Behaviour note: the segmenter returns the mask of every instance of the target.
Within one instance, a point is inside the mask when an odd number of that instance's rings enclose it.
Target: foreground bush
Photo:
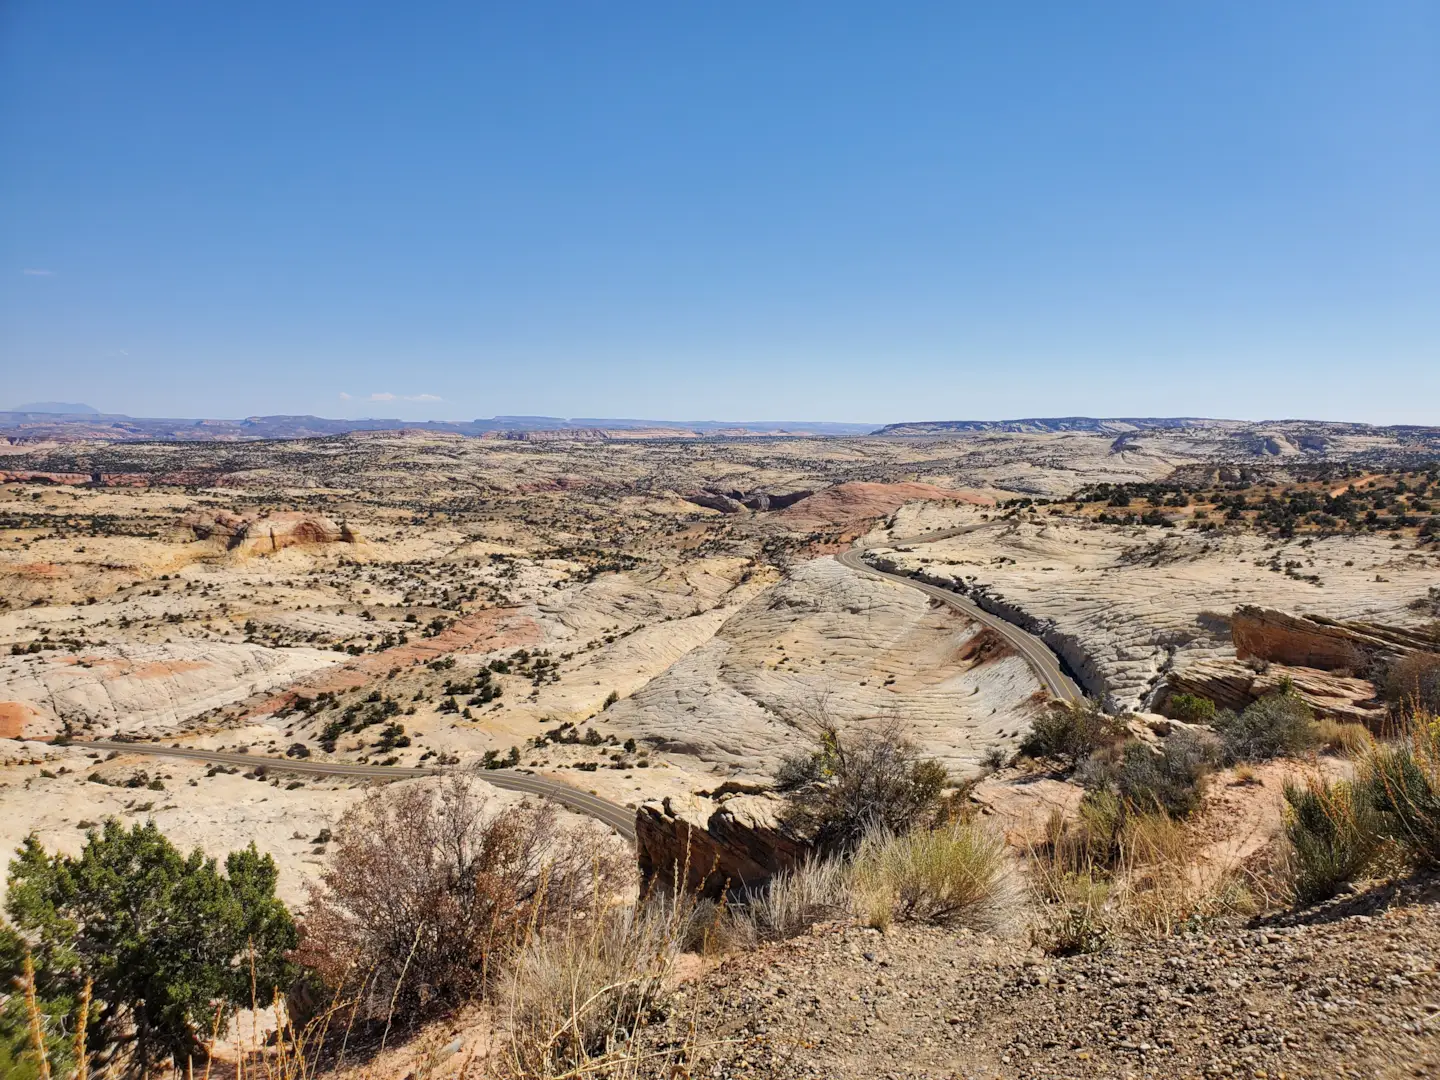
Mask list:
[[[1382,691],[1387,702],[1400,711],[1409,712],[1440,713],[1440,653],[1412,653],[1397,660],[1389,667],[1382,681]]]
[[[455,775],[438,787],[407,784],[377,791],[341,818],[319,886],[313,888],[298,955],[329,987],[361,993],[360,1018],[406,1021],[482,996],[493,986],[505,958],[528,934],[581,915],[593,916],[627,880],[620,862],[604,853],[589,829],[561,829],[552,806],[492,807],[483,782]]]
[[[1003,841],[976,823],[964,823],[933,830],[916,830],[902,836],[874,834],[866,838],[855,857],[852,884],[855,906],[870,925],[884,928],[897,918],[947,924],[961,922],[973,925],[988,925],[996,919],[999,898],[1005,884],[1007,864]]]
[[[1382,846],[1381,825],[1377,813],[1369,804],[1363,791],[1357,792],[1354,785],[1346,781],[1332,782],[1316,777],[1303,786],[1287,783],[1283,791],[1286,804],[1285,835],[1288,843],[1287,868],[1292,892],[1301,903],[1313,903],[1335,896],[1342,886],[1358,878],[1371,866]]]
[[[251,848],[229,854],[223,871],[197,848],[186,858],[151,822],[128,829],[112,818],[100,832],[91,832],[79,857],[47,854],[32,834],[10,866],[6,909],[20,936],[7,935],[2,959],[14,966],[22,946],[34,952],[36,993],[53,1006],[77,1001],[87,980],[93,984],[89,1039],[90,1050],[115,1055],[114,1074],[146,1075],[160,1061],[205,1057],[203,1041],[234,1007],[270,1004],[274,990],[289,985],[294,971],[286,956],[297,940],[290,913],[273,894],[278,874],[273,860]]]
[[[1122,806],[1141,812],[1161,811],[1174,818],[1184,818],[1198,808],[1203,797],[1205,780],[1219,754],[1212,737],[1199,732],[1176,731],[1157,749],[1137,740],[1130,740],[1123,745],[1118,756],[1101,754],[1091,758],[1079,772],[1080,781],[1092,791],[1105,790],[1115,795]]]
[[[1103,748],[1119,743],[1126,736],[1126,729],[1121,721],[1104,713],[1098,702],[1088,701],[1081,705],[1062,705],[1056,702],[1035,718],[1020,748],[1021,753],[1031,757],[1055,759],[1073,767]]]
[[[1142,812],[1107,789],[1088,792],[1074,821],[1057,811],[1051,816],[1043,842],[1030,846],[1028,879],[1040,907],[1033,934],[1038,944],[1052,952],[1066,955],[1099,950],[1120,930],[1151,936],[1164,936],[1222,914],[1253,911],[1252,899],[1231,868],[1206,866],[1200,854],[1200,841],[1189,827],[1160,810]]]
[[[931,813],[948,781],[946,769],[934,760],[921,758],[915,746],[901,735],[894,725],[842,734],[836,724],[821,724],[816,748],[807,754],[786,756],[777,774],[777,789],[788,796],[787,819],[792,826],[812,837],[817,848],[825,857],[854,853],[868,832],[905,833]]]
[[[1313,748],[1318,740],[1312,709],[1292,690],[1288,689],[1254,701],[1240,715],[1227,710],[1216,714],[1212,727],[1221,736],[1227,763],[1260,762],[1280,757],[1295,756]]]

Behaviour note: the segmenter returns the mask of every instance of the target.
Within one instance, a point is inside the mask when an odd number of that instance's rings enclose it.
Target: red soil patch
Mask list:
[[[993,498],[971,491],[947,489],[924,483],[884,483],[852,482],[826,489],[804,499],[781,511],[778,515],[801,527],[816,527],[848,525],[867,519],[877,519],[893,513],[905,503],[918,500],[956,501],[985,506],[994,505]]]
[[[0,702],[0,738],[17,739],[23,737],[26,722],[38,714],[26,703],[14,701]]]
[[[16,566],[13,571],[23,577],[50,579],[64,577],[67,573],[65,569],[53,563],[30,563]]]
[[[394,669],[417,665],[454,653],[483,653],[506,648],[538,645],[544,640],[540,627],[531,617],[514,608],[486,610],[462,617],[436,636],[415,641],[376,653],[359,656],[349,662],[301,680],[282,692],[269,696],[246,710],[243,717],[269,714],[290,704],[302,693],[307,696],[327,691],[337,692],[362,686]]]
[[[965,642],[958,651],[958,659],[962,661],[973,661],[976,667],[984,663],[998,660],[1014,654],[1014,650],[1007,641],[991,628],[984,627]]]
[[[191,671],[202,670],[211,666],[208,662],[200,661],[157,661],[144,664],[137,667],[130,673],[135,677],[143,679],[163,678]]]

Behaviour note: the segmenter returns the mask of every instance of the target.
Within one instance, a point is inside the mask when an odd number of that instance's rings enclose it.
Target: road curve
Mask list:
[[[435,768],[351,764],[223,751],[211,751],[185,747],[171,747],[148,743],[77,739],[69,742],[71,746],[101,750],[175,757],[221,764],[255,767],[261,765],[271,771],[368,779],[395,780],[443,774],[446,770]],[[635,841],[635,814],[633,810],[556,780],[512,770],[479,770],[474,775],[497,788],[542,796],[600,821],[629,841]]]
[[[837,562],[850,569],[916,589],[940,601],[993,630],[1008,642],[1030,665],[1047,690],[1058,700],[1076,703],[1084,701],[1084,694],[1063,669],[1053,651],[1036,636],[1004,619],[985,611],[969,599],[955,592],[901,575],[877,569],[864,561],[863,554],[868,546],[858,545],[836,556]],[[947,530],[887,541],[882,546],[893,548],[917,545],[968,533],[997,523],[982,522]]]

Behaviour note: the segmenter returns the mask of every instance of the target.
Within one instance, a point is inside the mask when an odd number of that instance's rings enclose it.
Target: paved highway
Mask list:
[[[1084,700],[1083,692],[1064,672],[1055,654],[1039,638],[1002,618],[985,611],[969,599],[955,592],[900,575],[877,569],[864,561],[863,556],[866,546],[858,545],[836,557],[838,562],[850,569],[916,589],[960,611],[970,618],[992,629],[1009,643],[1030,665],[1050,693],[1059,700],[1078,703]],[[960,535],[994,525],[999,522],[980,522],[957,528],[887,541],[882,546],[893,548],[914,546]]]
[[[919,590],[995,631],[1028,662],[1051,694],[1064,701],[1083,701],[1083,694],[1062,669],[1055,655],[1040,639],[1000,617],[988,613],[960,594],[897,574],[876,569],[863,561],[864,546],[857,546],[837,556],[837,561],[852,570]],[[371,779],[392,780],[443,774],[444,770],[436,768],[366,765],[167,746],[151,743],[75,740],[70,745],[100,750],[176,757],[220,764],[265,768],[278,772]],[[514,770],[482,770],[475,774],[495,787],[543,796],[602,822],[627,839],[635,841],[635,815],[632,810],[556,780]],[[907,547],[956,536],[999,523],[986,522],[886,542],[885,547]]]
[[[176,757],[221,764],[254,767],[263,766],[270,771],[371,779],[394,780],[442,774],[446,769],[353,764],[179,747],[169,747],[151,743],[73,740],[70,745],[101,750]],[[543,796],[600,821],[631,842],[635,840],[635,811],[556,780],[512,770],[478,770],[475,775],[495,787]]]

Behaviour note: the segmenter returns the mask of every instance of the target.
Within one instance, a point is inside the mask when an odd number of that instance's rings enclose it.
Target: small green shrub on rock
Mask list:
[[[1088,701],[1082,705],[1054,705],[1034,719],[1031,729],[1021,744],[1020,751],[1030,757],[1055,759],[1074,767],[1102,748],[1119,743],[1125,736],[1125,726],[1121,721],[1104,713],[1098,702]]]
[[[1166,707],[1168,715],[1175,720],[1191,724],[1207,724],[1214,720],[1216,709],[1213,701],[1206,697],[1185,693],[1181,693],[1171,697]]]
[[[1240,715],[1227,710],[1216,713],[1212,728],[1220,735],[1227,763],[1258,762],[1299,754],[1314,748],[1318,737],[1312,710],[1292,689],[1287,689],[1252,702]]]

